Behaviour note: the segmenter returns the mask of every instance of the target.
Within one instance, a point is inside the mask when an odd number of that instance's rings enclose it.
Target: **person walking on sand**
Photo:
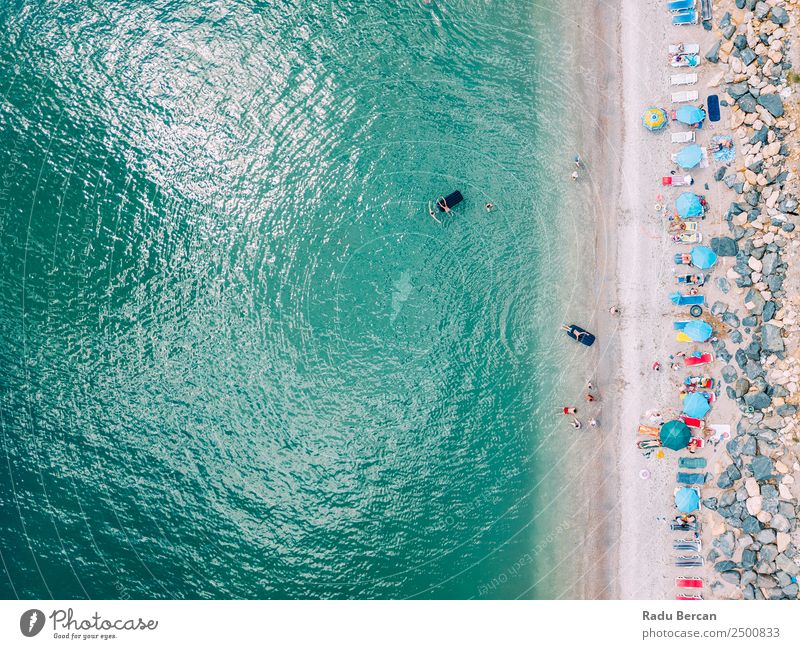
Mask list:
[[[593,383],[591,381],[587,383],[587,388],[589,391],[593,391],[594,389]]]
[[[575,154],[574,161],[576,168],[580,168],[582,164],[581,158],[579,154]]]
[[[652,365],[652,369],[655,371],[659,371],[661,366],[659,362],[658,361],[654,361]]]
[[[595,397],[591,394],[587,393],[585,396],[585,400],[588,402],[593,402],[595,401]]]
[[[567,406],[563,407],[563,414],[568,415],[566,414],[571,414],[573,415],[577,413],[577,409],[574,407],[565,407]]]
[[[595,428],[599,425],[596,419],[592,418],[588,421],[589,426]]]
[[[609,313],[613,316],[617,316],[620,315],[621,311],[620,310],[617,306],[613,306],[609,309]]]
[[[582,424],[581,423],[577,418],[573,418],[573,419],[571,423],[572,427],[576,429],[580,429]]]
[[[577,181],[579,174],[577,170],[575,170],[571,175],[571,177],[573,181]]]

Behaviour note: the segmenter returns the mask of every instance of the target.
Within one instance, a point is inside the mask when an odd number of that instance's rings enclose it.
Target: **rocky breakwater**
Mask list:
[[[711,590],[724,597],[733,585],[745,599],[796,599],[800,591],[800,510],[800,417],[800,351],[800,301],[797,278],[800,254],[797,152],[796,95],[789,56],[792,35],[797,36],[799,0],[735,0],[717,22],[718,39],[705,58],[719,65],[711,85],[720,87],[721,105],[730,107],[730,126],[737,149],[737,163],[717,170],[715,177],[729,188],[734,198],[725,214],[729,232],[710,241],[718,255],[729,258],[727,274],[716,281],[724,296],[712,306],[712,312],[729,327],[729,336],[714,343],[717,356],[726,363],[722,371],[727,396],[736,403],[742,414],[726,447],[727,459],[717,466],[715,488],[703,502],[713,512],[714,540],[709,557],[718,576]]]

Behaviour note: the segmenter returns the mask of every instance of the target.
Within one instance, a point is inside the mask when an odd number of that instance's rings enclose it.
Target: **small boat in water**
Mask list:
[[[591,346],[595,341],[595,336],[587,331],[576,325],[566,325],[566,324],[561,327],[563,331],[565,331],[569,337],[577,341],[586,346]]]

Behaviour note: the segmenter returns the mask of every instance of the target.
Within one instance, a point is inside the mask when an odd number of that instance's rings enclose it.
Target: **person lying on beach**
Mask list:
[[[566,414],[571,414],[573,415],[577,413],[577,409],[574,407],[563,407],[563,414],[568,415]]]
[[[693,454],[694,453],[698,450],[699,446],[699,442],[695,439],[693,438],[687,447],[688,452]]]
[[[576,429],[580,429],[582,424],[581,423],[577,418],[573,418],[573,420],[571,423],[572,426]]]

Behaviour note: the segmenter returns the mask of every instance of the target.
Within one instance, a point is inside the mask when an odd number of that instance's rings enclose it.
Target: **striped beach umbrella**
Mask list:
[[[652,131],[656,131],[666,126],[668,120],[666,112],[662,109],[658,108],[649,108],[643,115],[642,120],[645,127]]]

